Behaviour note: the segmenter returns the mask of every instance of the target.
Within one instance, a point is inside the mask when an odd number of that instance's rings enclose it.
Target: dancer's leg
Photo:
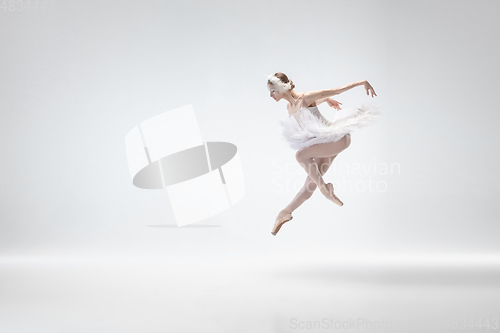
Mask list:
[[[278,219],[282,214],[291,213],[296,209],[312,196],[317,187],[316,183],[312,180],[310,176],[308,175],[303,186],[295,197],[286,208],[282,210],[278,216]],[[314,158],[314,160],[318,165],[319,170],[322,176],[324,175],[331,165],[337,155],[328,157],[320,158]]]
[[[331,142],[313,145],[309,147],[303,148],[297,151],[296,155],[296,159],[310,177],[319,188],[324,187],[325,183],[314,159],[319,158],[329,157],[337,155],[348,147],[349,147],[351,140],[350,135],[346,135],[336,142]]]

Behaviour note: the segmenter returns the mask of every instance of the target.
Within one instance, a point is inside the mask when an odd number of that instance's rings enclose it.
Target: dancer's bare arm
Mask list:
[[[326,101],[330,107],[334,108],[337,110],[341,110],[340,104],[343,104],[329,97],[327,98],[320,99],[316,101],[315,100],[316,106],[317,106]]]
[[[299,125],[299,127],[303,128],[302,127],[301,125],[300,127],[300,122],[298,116],[297,117],[298,112],[292,113],[291,113],[289,108],[290,106],[290,104],[287,104],[287,108],[288,110],[289,116],[293,116],[296,120]]]
[[[327,100],[329,98],[321,98],[323,99],[319,99],[315,101],[317,106],[318,105],[319,105]]]
[[[323,98],[315,101],[316,105],[316,106],[321,104],[329,99],[328,96],[327,98]],[[287,109],[289,110],[290,104],[289,102],[287,105]]]
[[[336,88],[307,92],[304,96],[304,104],[309,105],[315,101],[319,100],[336,95],[340,94],[357,86],[363,85],[366,90],[368,96],[371,91],[371,97],[377,96],[372,86],[368,82],[367,80],[361,80]]]
[[[301,129],[303,127],[300,125],[300,121],[298,115],[297,117],[297,113],[296,113],[292,115],[296,120],[296,121],[298,124]]]

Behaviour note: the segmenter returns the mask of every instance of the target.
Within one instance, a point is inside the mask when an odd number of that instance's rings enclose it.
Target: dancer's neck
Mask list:
[[[297,103],[304,93],[299,93],[292,90],[286,91],[283,97],[292,105],[298,104]]]

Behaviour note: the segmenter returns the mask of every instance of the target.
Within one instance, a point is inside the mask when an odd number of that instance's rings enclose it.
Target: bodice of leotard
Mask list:
[[[290,117],[295,116],[297,121],[297,116],[300,116],[301,111],[302,112],[306,112],[308,111],[319,119],[324,123],[328,125],[332,123],[322,115],[317,106],[308,107],[302,106],[304,101],[305,93],[303,93],[296,101],[296,103],[293,103],[288,111],[291,112]]]
[[[322,115],[317,106],[314,106],[310,107],[304,107],[299,110],[298,113],[303,112],[307,110],[308,111],[326,124],[331,124],[331,122]],[[292,117],[293,115],[293,114],[289,116]]]
[[[330,121],[323,116],[319,110],[317,106],[313,106],[315,107],[309,107],[308,110],[314,115],[325,122],[326,124],[330,124]]]

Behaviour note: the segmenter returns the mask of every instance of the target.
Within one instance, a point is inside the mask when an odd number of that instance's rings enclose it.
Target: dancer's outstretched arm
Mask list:
[[[363,80],[355,82],[336,88],[328,89],[308,92],[304,94],[304,104],[309,105],[315,101],[336,95],[351,89],[357,86],[363,85],[366,90],[368,96],[371,91],[372,97],[377,96],[372,86],[368,82],[367,80]]]
[[[318,105],[319,105],[324,102],[328,99],[328,97],[326,98],[319,99],[315,101],[317,106]]]
[[[332,107],[336,109],[337,110],[341,110],[340,105],[341,103],[329,97],[321,99],[320,99],[315,102],[317,106],[326,101],[330,107]]]

